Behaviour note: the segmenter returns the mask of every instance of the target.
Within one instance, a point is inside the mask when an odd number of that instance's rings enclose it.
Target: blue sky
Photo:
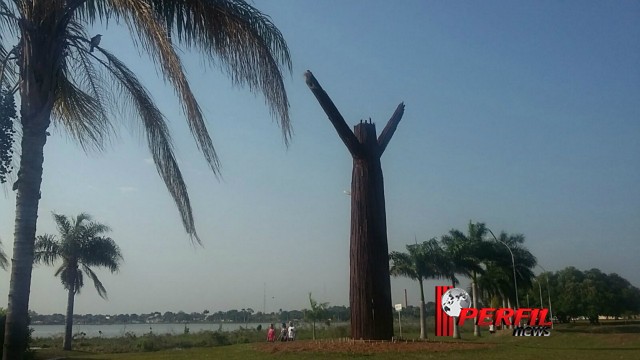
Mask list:
[[[95,29],[103,34],[102,46],[117,53],[142,78],[169,119],[183,173],[186,178],[203,247],[192,245],[184,232],[177,210],[156,172],[137,126],[123,116],[121,131],[106,153],[86,155],[59,129],[45,147],[45,167],[38,234],[55,232],[51,211],[72,215],[85,211],[113,228],[112,236],[122,248],[126,262],[118,275],[99,272],[110,298],[103,302],[88,285],[76,300],[77,313],[115,313],[220,310],[249,307],[261,311],[266,286],[266,310],[308,307],[307,292],[334,305],[348,305],[349,198],[342,192],[350,188],[351,158],[303,80],[304,70],[311,69],[350,125],[371,117],[380,131],[400,101],[406,104],[405,115],[383,157],[390,250],[403,250],[406,244],[442,235],[453,228],[465,230],[469,220],[485,222],[494,232],[524,233],[529,248],[548,271],[570,266],[618,273],[640,287],[637,262],[640,227],[640,66],[640,4],[632,1],[604,2],[549,2],[305,1],[283,1],[255,1],[255,6],[270,15],[285,37],[292,53],[293,73],[286,78],[295,136],[287,149],[261,97],[232,86],[224,74],[207,65],[199,54],[184,52],[184,62],[222,160],[223,180],[217,181],[195,147],[172,90],[163,83],[149,58],[138,53],[123,28]],[[65,312],[66,294],[50,268],[39,266],[33,273],[31,308],[40,313]],[[8,188],[0,205],[0,233],[6,253],[11,254],[15,198]],[[405,287],[412,305],[419,299],[416,283],[392,278],[393,303],[403,301]],[[0,299],[7,299],[9,272],[4,272],[5,281],[0,282]]]

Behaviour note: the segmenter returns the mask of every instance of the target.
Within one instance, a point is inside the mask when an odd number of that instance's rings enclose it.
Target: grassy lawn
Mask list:
[[[491,335],[485,333],[479,340],[466,331],[461,344],[453,343],[450,339],[432,338],[433,344],[417,344],[420,348],[411,348],[401,344],[361,344],[356,347],[347,343],[335,348],[335,341],[327,340],[317,341],[303,340],[292,343],[267,344],[263,343],[236,344],[223,346],[165,350],[160,351],[111,354],[98,354],[86,352],[64,352],[58,349],[44,349],[36,351],[37,359],[65,358],[70,359],[139,360],[148,359],[257,359],[356,359],[360,358],[375,359],[442,359],[453,360],[471,358],[475,360],[494,359],[540,359],[547,358],[552,360],[577,359],[595,360],[620,359],[640,360],[640,333],[614,331],[607,333],[592,333],[588,331],[574,331],[570,328],[555,331],[548,337],[513,337],[507,332]],[[470,345],[478,348],[469,349]]]

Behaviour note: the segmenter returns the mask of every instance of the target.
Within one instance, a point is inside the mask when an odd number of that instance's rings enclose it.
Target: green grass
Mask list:
[[[471,358],[475,360],[504,359],[544,359],[557,360],[582,359],[587,360],[640,359],[640,338],[633,325],[611,327],[610,333],[597,333],[590,327],[582,327],[582,332],[575,331],[576,326],[564,325],[556,327],[550,337],[512,337],[508,331],[492,335],[486,331],[481,338],[473,337],[469,327],[465,327],[462,342],[471,343],[484,343],[492,346],[488,348],[469,350],[455,350],[456,344],[451,344],[454,350],[445,353],[425,350],[399,353],[395,351],[384,353],[353,354],[347,351],[341,353],[316,351],[287,351],[287,344],[271,344],[273,351],[258,350],[257,343],[239,343],[230,345],[207,347],[176,348],[158,351],[146,352],[140,349],[130,353],[101,353],[76,351],[72,352],[65,352],[57,348],[40,349],[36,353],[38,359],[64,358],[71,359],[135,360],[152,359],[239,359],[257,360],[266,359],[357,359],[363,358],[372,359],[441,359],[454,360]],[[403,325],[403,332],[409,336],[415,334],[416,327]],[[431,336],[432,341],[452,342],[447,338],[435,338]]]

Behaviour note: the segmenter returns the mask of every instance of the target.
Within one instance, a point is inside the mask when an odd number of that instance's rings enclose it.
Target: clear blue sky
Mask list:
[[[215,68],[205,67],[200,55],[184,52],[185,64],[223,163],[223,181],[217,181],[196,149],[171,89],[163,84],[148,57],[139,55],[123,28],[95,29],[103,34],[102,45],[124,59],[145,82],[170,120],[180,162],[187,182],[204,248],[191,245],[182,227],[177,210],[155,170],[140,132],[123,117],[121,131],[108,153],[87,155],[58,129],[47,144],[38,233],[54,232],[51,211],[72,215],[85,211],[113,228],[112,236],[122,248],[126,261],[119,275],[99,272],[111,300],[103,302],[89,284],[75,301],[77,313],[123,313],[161,311],[213,311],[248,307],[262,311],[265,283],[268,310],[308,307],[307,293],[335,305],[348,305],[349,197],[342,192],[350,187],[351,158],[304,82],[303,73],[310,68],[351,125],[371,116],[380,131],[400,101],[406,102],[406,113],[383,158],[390,250],[403,250],[406,243],[442,235],[452,228],[465,229],[469,220],[485,222],[492,230],[526,234],[526,244],[548,271],[572,265],[584,270],[595,267],[621,275],[640,287],[638,256],[640,252],[640,45],[640,3],[633,1],[599,2],[577,1],[428,2],[424,1],[255,1],[255,5],[270,16],[283,33],[292,52],[293,74],[286,79],[295,134],[288,150],[261,97],[231,86],[229,80]],[[33,273],[31,308],[40,313],[65,312],[66,294],[50,268],[40,266]],[[15,198],[9,189],[0,204],[0,235],[6,252],[11,255]],[[417,284],[401,279],[392,279],[393,302],[401,302],[406,287],[411,305],[418,302]],[[1,273],[0,307],[7,298],[9,272]],[[426,296],[433,298],[431,281]]]

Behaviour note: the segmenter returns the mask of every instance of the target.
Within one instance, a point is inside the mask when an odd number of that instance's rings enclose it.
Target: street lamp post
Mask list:
[[[514,255],[512,251],[508,245],[504,242],[498,239],[491,230],[487,228],[487,229],[491,234],[496,241],[504,245],[508,250],[511,256],[513,269],[514,283],[515,292],[516,300],[516,308],[519,308],[518,292],[516,274],[515,260]]]
[[[536,281],[538,285],[539,289],[540,302],[540,306],[541,308],[543,307],[543,303],[541,287],[540,283],[538,279],[534,278]]]
[[[549,309],[551,326],[553,330],[553,316],[551,300],[550,293],[550,289],[547,271],[546,270],[545,268],[538,264],[537,266],[541,268],[545,273],[545,277],[547,285],[548,299]]]

